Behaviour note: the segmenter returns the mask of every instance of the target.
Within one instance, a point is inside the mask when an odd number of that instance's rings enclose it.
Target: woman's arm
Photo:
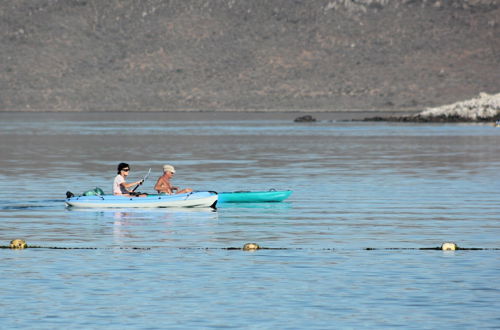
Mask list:
[[[128,188],[141,184],[143,180],[139,180],[139,181],[131,183],[127,183],[125,182],[121,183],[121,187],[122,185],[127,191],[128,189]]]

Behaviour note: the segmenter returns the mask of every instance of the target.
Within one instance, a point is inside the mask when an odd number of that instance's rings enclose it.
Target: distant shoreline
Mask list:
[[[371,110],[361,109],[344,109],[340,110],[320,109],[179,109],[157,110],[98,110],[94,111],[82,110],[45,110],[37,109],[29,110],[31,109],[15,110],[0,110],[0,113],[185,113],[195,113],[199,112],[204,113],[232,113],[230,112],[239,113],[357,113],[361,112],[368,113],[376,113],[380,112],[393,113],[418,113],[423,109],[419,108],[417,109],[375,109]]]
[[[293,121],[298,117],[306,115],[313,117],[319,122],[324,121],[358,121],[370,116],[400,116],[418,113],[415,111],[382,111],[374,110],[370,111],[360,110],[324,111],[318,110],[286,110],[273,111],[269,110],[251,111],[231,111],[227,110],[219,111],[195,111],[190,111],[81,111],[0,111],[0,118],[8,120],[10,119],[29,120],[52,120],[81,118],[81,120],[95,120],[95,121],[119,118],[126,121],[131,120],[139,121],[144,120],[206,120],[212,121],[233,120],[288,120]]]

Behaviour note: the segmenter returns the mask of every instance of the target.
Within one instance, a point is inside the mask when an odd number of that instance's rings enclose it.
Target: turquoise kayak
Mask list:
[[[270,202],[280,202],[288,198],[292,194],[291,190],[278,191],[274,190],[267,191],[246,191],[224,192],[220,192],[218,196],[218,203],[247,203]]]

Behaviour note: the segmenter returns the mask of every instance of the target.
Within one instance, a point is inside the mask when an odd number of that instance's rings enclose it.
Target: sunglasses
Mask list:
[[[126,171],[127,172],[131,170],[128,168],[124,169],[122,169],[122,171]]]

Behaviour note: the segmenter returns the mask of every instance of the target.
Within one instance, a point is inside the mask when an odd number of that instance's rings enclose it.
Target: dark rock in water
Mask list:
[[[303,116],[295,118],[294,122],[316,122],[316,119],[313,117],[309,115],[304,115],[306,116]]]
[[[361,121],[388,121],[391,119],[389,118],[393,118],[395,117],[383,117],[378,116],[374,117],[365,118]]]

